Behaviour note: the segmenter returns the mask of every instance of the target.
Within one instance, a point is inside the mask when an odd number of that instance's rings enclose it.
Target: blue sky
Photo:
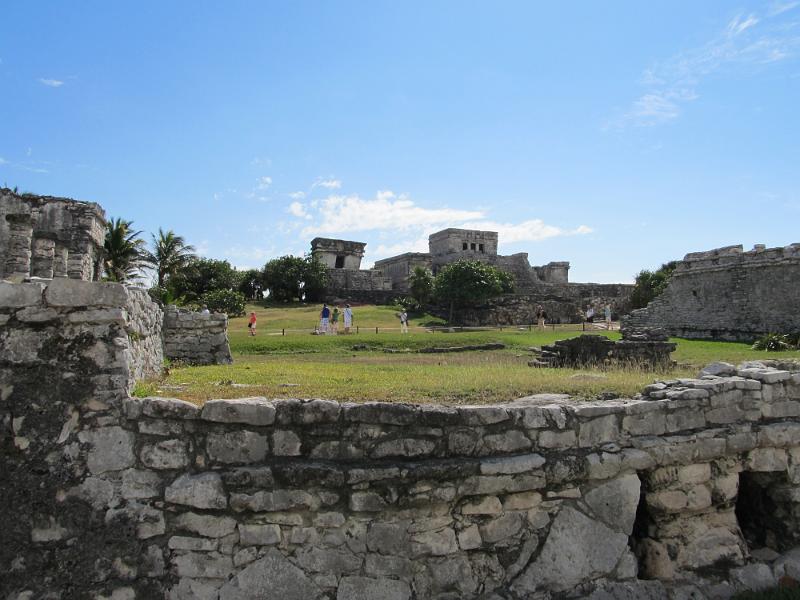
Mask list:
[[[732,244],[780,246],[800,241],[800,0],[774,2],[717,1],[580,3],[498,2],[5,2],[0,9],[4,27],[0,42],[0,183],[26,191],[100,202],[110,216],[123,216],[148,234],[160,227],[178,232],[208,257],[224,258],[241,267],[260,266],[274,256],[305,253],[315,235],[368,242],[365,263],[408,250],[425,251],[427,234],[445,227],[466,226],[499,231],[501,253],[528,252],[532,264],[570,260],[572,281],[631,281],[636,272],[695,251]]]

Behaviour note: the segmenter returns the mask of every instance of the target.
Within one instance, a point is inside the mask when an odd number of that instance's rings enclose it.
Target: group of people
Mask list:
[[[612,326],[612,314],[610,305],[606,304],[603,310],[606,327],[610,330]],[[595,317],[595,312],[594,307],[590,305],[587,309],[585,315],[586,315],[585,319],[587,323],[594,323]]]
[[[320,313],[320,322],[318,330],[319,334],[329,334],[338,335],[338,330],[340,317],[343,321],[344,329],[344,334],[349,334],[352,326],[353,318],[353,312],[349,304],[345,304],[344,310],[340,310],[338,305],[331,310],[326,303],[323,307]]]

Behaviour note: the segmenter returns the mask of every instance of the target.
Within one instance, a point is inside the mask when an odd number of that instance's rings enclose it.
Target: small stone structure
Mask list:
[[[614,364],[637,366],[653,369],[665,369],[674,364],[669,355],[676,349],[677,345],[667,341],[666,337],[659,334],[650,334],[642,332],[636,339],[625,339],[616,342],[604,336],[586,334],[573,338],[557,341],[551,345],[543,346],[539,357],[529,365],[539,367],[593,367]]]
[[[171,305],[164,308],[163,327],[163,337],[164,355],[168,359],[196,365],[223,364],[232,364],[232,360],[227,333],[228,318],[226,314],[218,313],[205,314],[184,309]]]
[[[17,193],[7,188],[0,188],[0,279],[18,282],[31,277],[48,279],[66,277],[74,279],[98,280],[102,271],[100,263],[105,233],[105,213],[99,205],[62,198]]]
[[[575,598],[720,598],[737,590],[773,584],[780,577],[798,578],[800,555],[786,551],[800,543],[800,369],[797,365],[713,365],[700,378],[656,383],[634,398],[595,403],[547,393],[492,406],[444,406],[263,399],[213,400],[201,407],[171,398],[130,398],[132,345],[127,315],[130,293],[120,285],[54,281],[49,284],[0,284],[0,532],[0,598],[14,598],[320,599]]]
[[[752,251],[744,252],[741,245],[688,254],[678,264],[664,292],[645,308],[632,311],[623,325],[629,327],[661,327],[676,337],[717,339],[735,341],[750,341],[766,333],[791,333],[800,331],[800,302],[798,298],[798,283],[800,279],[800,242],[781,248],[766,249],[763,245],[756,245]]]
[[[311,240],[311,253],[327,267],[326,299],[330,302],[353,300],[364,302],[385,302],[394,298],[391,280],[385,277],[377,270],[364,270],[360,269],[366,243],[318,237]]]

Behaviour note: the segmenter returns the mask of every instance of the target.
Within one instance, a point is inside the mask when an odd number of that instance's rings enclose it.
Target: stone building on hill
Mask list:
[[[484,325],[534,323],[536,306],[542,304],[552,322],[574,322],[579,320],[587,307],[592,304],[599,313],[606,304],[610,304],[615,317],[627,312],[632,286],[623,284],[586,284],[569,282],[570,262],[550,262],[541,266],[531,266],[527,252],[505,255],[498,254],[498,232],[449,228],[429,235],[429,253],[409,252],[377,261],[372,269],[366,270],[359,268],[364,254],[365,243],[316,237],[311,243],[313,252],[328,268],[327,297],[329,301],[386,302],[410,294],[409,278],[416,267],[422,267],[436,274],[442,267],[461,259],[478,260],[513,274],[516,293],[491,301],[488,306],[467,310],[462,316],[467,324]]]

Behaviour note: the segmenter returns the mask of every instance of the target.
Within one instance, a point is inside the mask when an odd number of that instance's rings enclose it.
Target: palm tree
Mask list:
[[[160,227],[157,236],[153,234],[153,251],[146,254],[146,262],[157,272],[157,284],[160,288],[167,280],[189,264],[195,258],[193,246],[187,244],[182,236],[177,236],[171,229],[165,233]]]
[[[140,271],[143,265],[145,256],[145,242],[139,236],[141,232],[132,229],[133,222],[124,220],[120,218],[112,219],[106,223],[103,264],[106,280],[116,282],[124,282],[141,278]]]

